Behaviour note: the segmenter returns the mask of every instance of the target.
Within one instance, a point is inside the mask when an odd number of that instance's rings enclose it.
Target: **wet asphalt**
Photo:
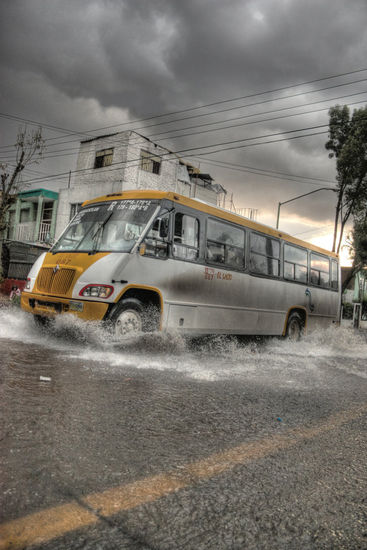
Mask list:
[[[0,310],[0,413],[1,417],[0,548],[15,548],[14,541],[1,528],[31,515],[74,503],[93,514],[95,522],[65,525],[58,537],[50,534],[40,542],[34,537],[17,547],[36,549],[219,549],[367,549],[367,431],[367,346],[365,334],[347,327],[309,336],[297,344],[274,339],[245,341],[229,338],[206,338],[192,344],[175,335],[148,335],[122,344],[115,342],[98,326],[63,320],[50,332],[38,332],[30,317],[16,309]],[[141,481],[143,489],[153,477],[172,473],[185,481],[180,488],[150,499],[148,489],[142,503],[108,513],[88,505],[88,496]],[[217,473],[201,466],[200,474],[187,478],[187,466],[202,463],[219,453],[225,453],[224,467]],[[230,450],[246,445],[256,450],[233,465]],[[33,521],[35,535],[38,525]]]

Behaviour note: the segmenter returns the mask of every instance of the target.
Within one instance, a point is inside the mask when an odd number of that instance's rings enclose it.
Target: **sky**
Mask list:
[[[180,155],[210,175],[227,190],[228,207],[231,200],[236,208],[253,208],[260,222],[275,226],[278,204],[323,187],[329,187],[281,206],[279,229],[330,249],[335,209],[335,159],[329,159],[324,145],[327,140],[328,109],[337,104],[358,108],[367,105],[367,0],[178,0],[2,0],[0,8],[0,59],[2,76],[0,90],[0,162],[14,162],[14,145],[19,126],[26,123],[29,130],[42,126],[47,148],[42,162],[24,171],[23,181],[34,188],[59,189],[67,186],[69,170],[75,171],[79,140],[89,136],[133,129],[173,151],[190,150]]]

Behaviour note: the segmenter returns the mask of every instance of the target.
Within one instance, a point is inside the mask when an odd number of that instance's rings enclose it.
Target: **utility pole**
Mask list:
[[[336,189],[335,188],[327,187],[323,187],[315,190],[295,197],[286,201],[280,202],[278,204],[276,227],[277,230],[279,228],[280,210],[281,206],[288,203],[292,202],[296,200],[315,193],[324,190],[334,191],[335,193]]]

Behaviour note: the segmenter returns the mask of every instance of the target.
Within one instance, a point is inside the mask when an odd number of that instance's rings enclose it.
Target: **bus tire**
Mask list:
[[[286,338],[293,341],[297,341],[301,338],[303,331],[303,324],[302,320],[300,316],[297,312],[290,313],[287,323],[286,334]]]
[[[113,327],[114,332],[116,337],[120,338],[127,335],[132,335],[148,331],[148,318],[147,310],[141,302],[134,298],[128,298],[118,303],[112,314],[110,319]]]

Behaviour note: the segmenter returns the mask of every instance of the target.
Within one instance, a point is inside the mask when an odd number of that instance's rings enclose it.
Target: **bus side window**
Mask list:
[[[242,228],[236,227],[220,221],[209,218],[207,226],[206,258],[209,263],[218,263],[230,267],[238,269],[243,269],[244,265],[245,249],[244,251],[245,241],[245,233]]]
[[[338,288],[338,263],[334,260],[332,260],[331,263],[331,286],[332,288],[337,290]]]
[[[307,251],[298,247],[288,244],[284,244],[284,278],[301,282],[307,283],[307,275],[308,271],[307,264]]]
[[[330,279],[329,266],[329,259],[320,255],[315,253],[311,253],[311,268],[310,275],[311,283],[320,286],[325,287],[329,286]]]
[[[197,260],[199,253],[199,220],[191,216],[178,212],[175,215],[173,246],[173,256],[179,259],[193,261]]]
[[[280,273],[280,244],[278,240],[264,235],[260,235],[256,233],[250,233],[250,270],[255,273],[256,273],[278,277]]]

